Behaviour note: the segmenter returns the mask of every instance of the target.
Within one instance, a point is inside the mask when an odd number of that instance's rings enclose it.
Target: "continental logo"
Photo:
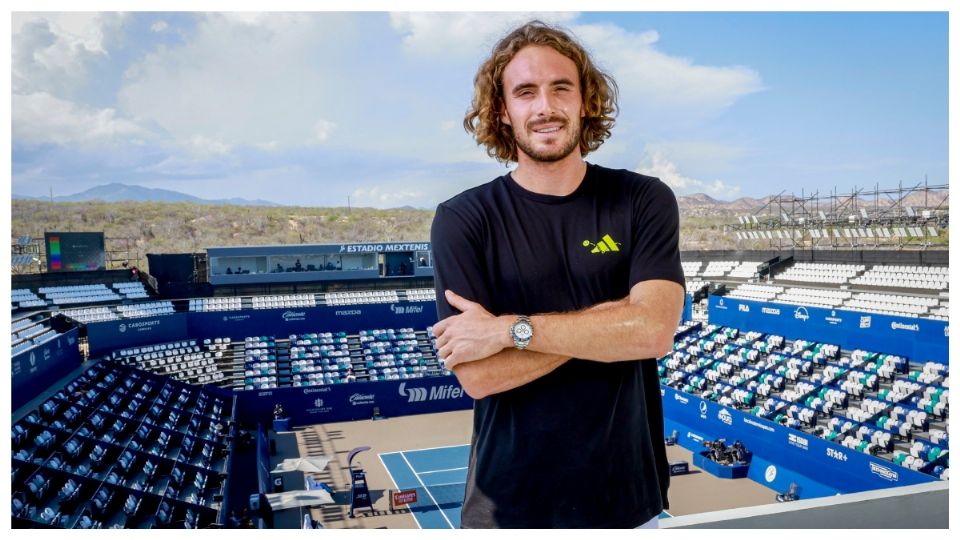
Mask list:
[[[588,240],[584,240],[582,244],[585,247],[592,247],[590,253],[597,254],[597,253],[618,252],[620,251],[619,246],[623,244],[614,241],[610,235],[606,233],[598,242],[594,243]]]
[[[907,330],[915,332],[919,332],[919,324],[912,324],[910,325],[897,322],[891,322],[891,330]]]

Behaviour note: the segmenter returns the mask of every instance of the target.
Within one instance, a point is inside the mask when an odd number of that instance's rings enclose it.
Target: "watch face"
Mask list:
[[[514,334],[517,339],[524,340],[530,339],[532,336],[532,328],[529,324],[521,322],[517,324],[514,328]]]

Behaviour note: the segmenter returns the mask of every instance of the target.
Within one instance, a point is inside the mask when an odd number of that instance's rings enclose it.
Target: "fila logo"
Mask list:
[[[427,392],[426,388],[419,387],[407,389],[405,387],[405,383],[401,383],[398,389],[401,396],[408,397],[408,402],[419,402],[426,401],[427,397]]]
[[[608,233],[602,237],[602,239],[595,244],[585,239],[582,244],[585,247],[593,246],[590,252],[594,254],[599,253],[616,252],[620,251],[619,246],[623,244],[614,241],[610,235]]]

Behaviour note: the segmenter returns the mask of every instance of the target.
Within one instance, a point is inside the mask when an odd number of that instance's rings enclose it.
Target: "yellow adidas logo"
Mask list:
[[[603,236],[601,240],[594,244],[588,240],[584,240],[582,245],[585,247],[593,246],[590,253],[596,253],[619,252],[620,250],[618,246],[621,244],[613,240],[611,236],[608,234]]]

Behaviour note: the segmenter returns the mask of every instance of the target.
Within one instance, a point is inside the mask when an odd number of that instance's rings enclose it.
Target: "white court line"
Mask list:
[[[428,474],[442,472],[456,471],[461,470],[465,470],[469,468],[467,467],[460,467],[456,468],[442,469],[436,470],[424,471],[418,474]]]
[[[390,472],[390,469],[386,465],[381,456],[386,454],[378,454],[378,458],[386,471],[390,479],[398,490],[400,489],[398,484],[395,480]],[[414,519],[420,529],[424,529],[423,528],[416,516],[415,512],[410,512],[410,514]],[[395,453],[400,453],[398,452],[392,452]]]
[[[382,453],[381,455],[387,455],[408,453],[412,453],[432,450],[454,448],[465,447],[469,448],[470,444],[463,444],[459,445],[455,445],[432,447],[420,449],[408,450],[389,452]]]
[[[462,444],[460,445],[454,445],[433,447],[413,450],[408,450],[397,452],[393,453],[411,453],[430,450],[443,449],[451,448],[468,447],[471,445],[467,444]]]
[[[409,462],[403,452],[401,452],[401,456],[415,476],[418,481],[424,489],[437,509],[440,511],[443,518],[447,522],[451,529],[456,529],[452,523],[446,515],[444,511],[436,501],[433,496],[430,490],[423,482],[419,475]]]

